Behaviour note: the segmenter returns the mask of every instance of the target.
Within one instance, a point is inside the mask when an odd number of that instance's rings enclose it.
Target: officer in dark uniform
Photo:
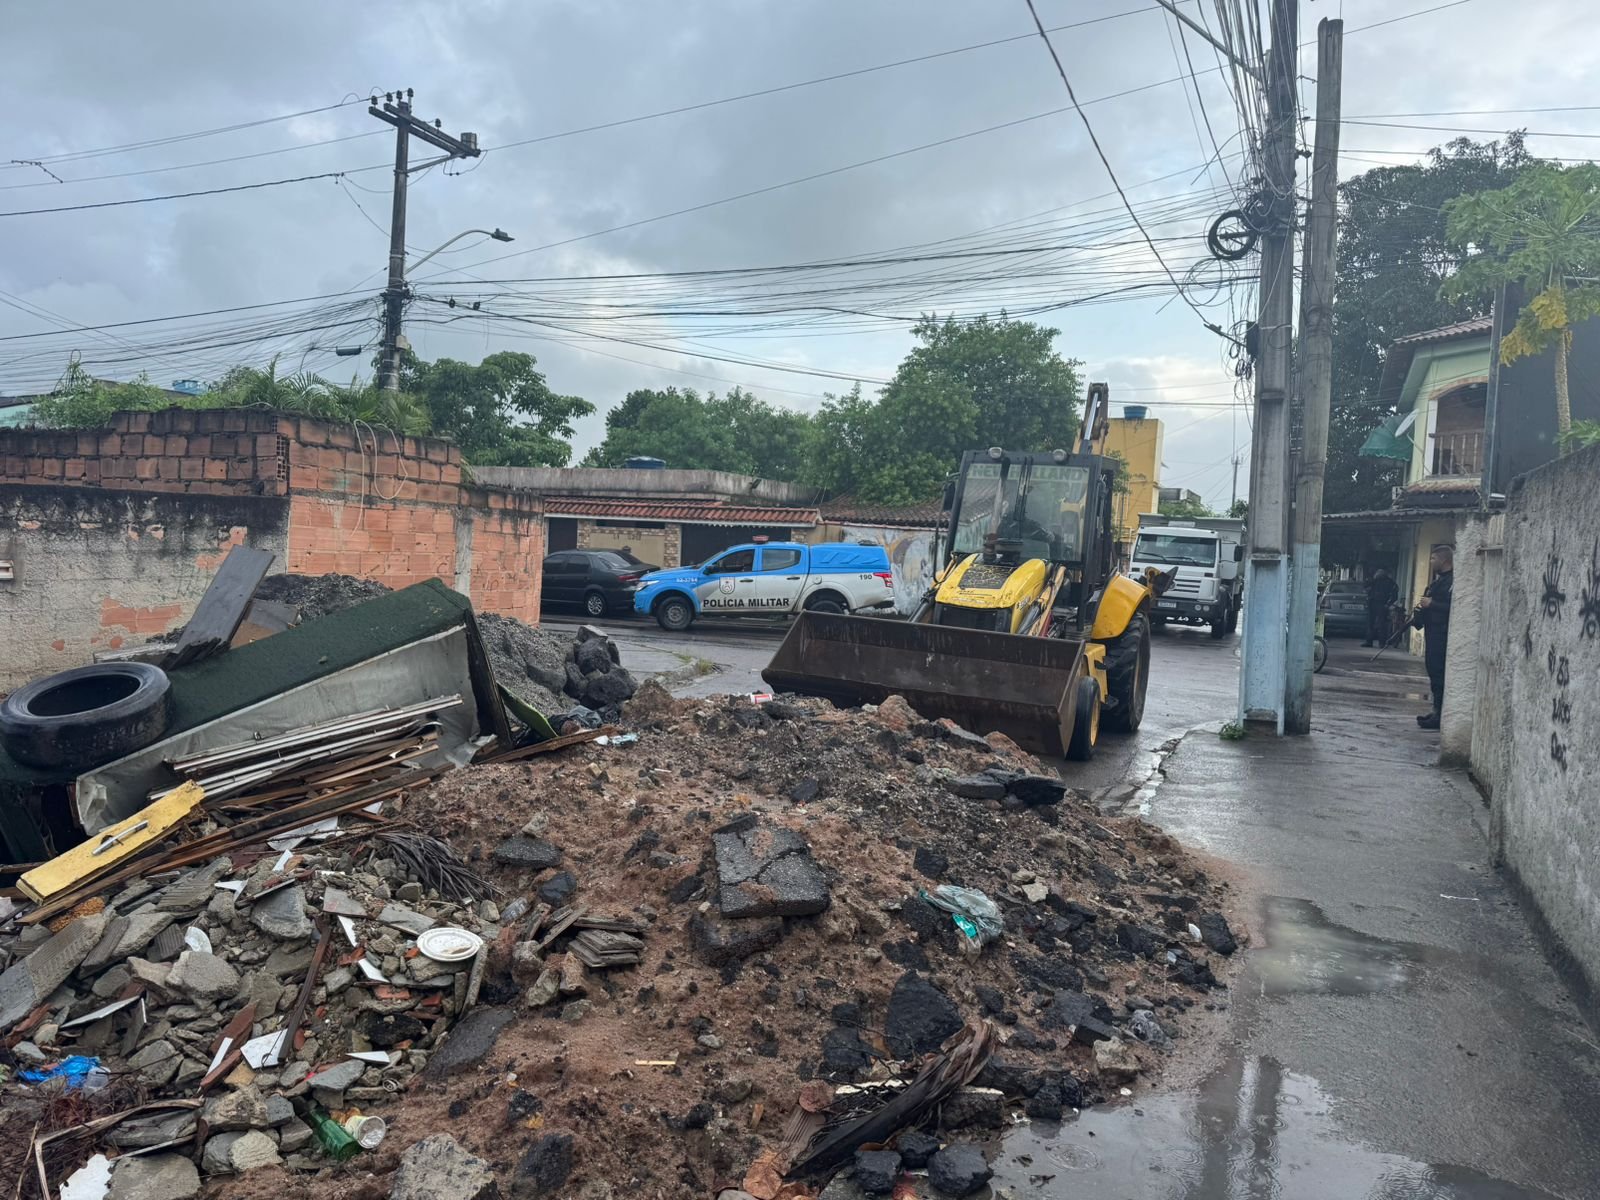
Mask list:
[[[1453,587],[1453,548],[1440,543],[1432,548],[1429,565],[1435,576],[1418,604],[1412,624],[1423,631],[1425,636],[1425,663],[1431,686],[1433,706],[1431,713],[1417,716],[1417,724],[1424,729],[1438,729],[1440,724],[1448,640],[1448,627]]]

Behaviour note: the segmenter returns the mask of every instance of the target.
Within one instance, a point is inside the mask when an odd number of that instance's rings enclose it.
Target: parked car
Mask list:
[[[1366,584],[1358,580],[1337,580],[1330,583],[1319,598],[1318,605],[1324,616],[1326,634],[1337,634],[1366,636],[1368,629],[1368,618]]]
[[[697,566],[654,571],[639,581],[633,604],[637,612],[653,616],[664,629],[680,632],[702,617],[764,616],[782,618],[804,611],[855,613],[894,607],[893,577],[886,550],[881,546],[840,543],[753,543],[731,547]]]
[[[541,604],[550,606],[579,607],[590,617],[600,618],[612,613],[631,612],[637,583],[643,575],[658,568],[615,551],[603,550],[565,550],[547,555],[543,562]]]

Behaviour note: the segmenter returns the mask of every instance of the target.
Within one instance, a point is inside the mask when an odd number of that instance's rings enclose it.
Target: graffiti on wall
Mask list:
[[[933,559],[933,530],[907,530],[868,526],[842,526],[842,540],[883,546],[888,554],[892,569],[896,611],[904,615],[913,613],[932,582],[935,565]]]
[[[1569,768],[1574,708],[1571,689],[1575,672],[1571,652],[1563,653],[1562,639],[1566,631],[1568,594],[1561,585],[1565,566],[1554,536],[1540,583],[1537,608],[1545,625],[1555,625],[1545,658],[1550,700],[1549,757],[1564,774]],[[1582,581],[1577,614],[1576,643],[1596,639],[1600,634],[1600,537],[1592,547],[1586,580]],[[1525,648],[1531,645],[1531,620],[1525,636]],[[1566,648],[1574,652],[1578,645]]]

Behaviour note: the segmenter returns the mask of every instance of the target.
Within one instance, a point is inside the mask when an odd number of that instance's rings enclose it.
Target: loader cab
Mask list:
[[[1033,559],[1068,570],[1068,581],[1059,594],[1056,607],[1076,626],[1087,625],[1093,614],[1078,615],[1111,572],[1110,501],[1116,463],[1101,456],[1058,451],[1022,452],[993,449],[965,454],[953,489],[947,492],[950,534],[946,558],[952,561],[976,554],[979,568],[999,575]]]

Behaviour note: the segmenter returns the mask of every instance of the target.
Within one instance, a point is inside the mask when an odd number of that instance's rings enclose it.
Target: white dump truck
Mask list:
[[[1168,590],[1152,601],[1151,624],[1158,628],[1170,621],[1209,626],[1212,638],[1221,638],[1235,630],[1242,599],[1242,572],[1244,521],[1236,518],[1177,518],[1150,513],[1141,514],[1129,564],[1130,575],[1143,578],[1148,567],[1162,572],[1177,568],[1176,576]]]

